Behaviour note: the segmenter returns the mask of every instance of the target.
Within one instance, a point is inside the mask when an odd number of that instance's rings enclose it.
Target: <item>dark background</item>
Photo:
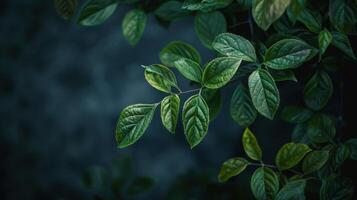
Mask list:
[[[122,5],[107,22],[100,26],[88,28],[64,21],[55,12],[52,2],[39,0],[27,1],[14,0],[10,1],[2,0],[0,4],[0,110],[1,114],[0,123],[0,187],[1,199],[88,199],[92,194],[80,184],[83,173],[90,166],[100,166],[110,168],[112,159],[128,155],[132,158],[135,174],[153,177],[155,185],[152,191],[136,199],[164,199],[168,191],[183,175],[207,173],[210,181],[220,187],[215,178],[222,162],[231,157],[242,156],[241,139],[242,129],[230,118],[228,110],[230,96],[235,86],[231,85],[223,90],[224,105],[222,111],[216,120],[212,122],[206,138],[194,150],[190,149],[184,138],[181,123],[175,135],[169,134],[162,126],[157,112],[149,128],[143,137],[135,144],[123,150],[117,149],[114,140],[114,130],[120,111],[127,105],[137,103],[151,103],[159,101],[165,96],[151,87],[145,81],[141,64],[147,65],[159,62],[158,53],[170,40],[181,40],[189,43],[197,48],[206,62],[214,56],[212,52],[204,48],[196,37],[193,26],[193,18],[187,18],[174,23],[167,29],[162,28],[151,14],[142,39],[137,46],[131,48],[121,35],[121,21],[128,7]],[[272,163],[273,156],[282,144],[289,141],[292,126],[278,121],[273,123],[268,120],[259,118],[253,129],[264,151],[264,155],[268,163]],[[297,89],[292,82],[279,85],[282,90],[286,89],[282,102],[292,100],[301,95],[289,96]],[[233,180],[241,188],[233,187],[239,192],[238,196],[250,195],[248,191],[249,183],[242,181],[248,177],[244,176]],[[190,88],[189,83],[180,77],[178,83],[186,89]],[[203,185],[197,184],[193,187],[209,190]],[[356,82],[348,77],[352,86]],[[346,80],[350,72],[346,71]],[[352,111],[345,109],[347,114]],[[349,119],[355,119],[352,115]]]

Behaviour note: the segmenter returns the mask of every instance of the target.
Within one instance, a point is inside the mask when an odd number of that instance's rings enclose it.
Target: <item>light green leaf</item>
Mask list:
[[[208,130],[209,120],[209,108],[207,104],[203,98],[199,95],[194,95],[189,98],[185,103],[183,107],[183,122],[184,132],[187,140],[192,150],[196,145],[202,141],[206,134]]]
[[[280,103],[280,95],[273,78],[269,73],[269,72],[263,69],[256,69],[249,77],[248,82],[250,94],[253,104],[260,114],[261,114],[269,119],[273,119],[278,108]]]
[[[304,174],[309,174],[318,170],[322,168],[328,160],[329,156],[329,151],[312,151],[304,158],[302,166],[302,171],[303,169]]]
[[[178,41],[175,41],[171,42],[161,50],[159,56],[162,63],[170,67],[174,67],[175,60],[176,61],[185,58],[192,60],[200,64],[201,60],[201,59],[200,55],[194,47],[186,43]]]
[[[222,98],[221,93],[219,89],[213,89],[203,88],[201,91],[201,95],[202,97],[206,102],[209,108],[209,117],[210,121],[212,121],[216,118],[220,111],[222,106]]]
[[[284,170],[289,169],[293,167],[299,163],[307,153],[311,151],[311,149],[305,144],[287,143],[281,147],[277,154],[275,162],[279,170]]]
[[[321,31],[322,27],[322,18],[319,12],[315,12],[305,8],[299,15],[297,19],[297,20],[305,25],[307,29],[314,33],[318,33]]]
[[[291,105],[291,106],[285,106],[281,114],[281,118],[285,121],[291,123],[302,123],[308,120],[312,117],[313,113],[313,112],[303,107]]]
[[[89,0],[84,6],[80,12],[79,16],[78,21],[79,24],[85,26],[93,26],[101,24],[107,20],[114,12],[116,10],[117,6],[118,5],[117,0]]]
[[[73,16],[78,5],[78,0],[54,0],[54,3],[56,11],[62,18],[66,20],[70,20]]]
[[[150,123],[154,114],[157,104],[135,104],[124,108],[120,115],[119,120],[116,127],[116,141],[119,148],[123,148],[128,146],[134,143],[143,135]]]
[[[333,120],[329,116],[322,114],[317,114],[311,118],[308,122],[307,133],[309,137],[313,142],[320,143],[328,142],[331,139],[333,139],[336,133],[336,129]]]
[[[339,31],[345,33],[347,33],[351,31],[353,27],[356,22],[357,15],[356,14],[356,10],[353,9],[352,1],[350,0],[330,0],[329,3],[329,18],[332,25]]]
[[[252,101],[250,97],[247,89],[244,85],[240,83],[235,90],[232,96],[230,104],[230,112],[232,119],[236,122],[242,127],[247,127],[251,125],[255,120],[257,115],[257,112],[253,105]]]
[[[318,41],[319,45],[320,55],[323,55],[332,41],[332,34],[326,29],[325,29],[321,31],[318,36]]]
[[[167,1],[160,5],[154,12],[155,15],[164,20],[169,21],[170,21],[181,18],[188,15],[189,13],[190,12],[181,8],[182,3],[178,1]]]
[[[218,177],[219,182],[224,182],[228,180],[230,178],[239,174],[243,171],[245,170],[249,163],[246,159],[242,158],[232,158],[224,162],[222,166],[219,174]]]
[[[203,81],[204,85],[208,88],[215,89],[219,88],[227,84],[235,74],[239,67],[242,60],[234,57],[218,57],[220,58],[216,58],[208,63],[205,68],[203,74]]]
[[[224,16],[221,12],[215,11],[216,12],[206,13],[201,13],[197,15],[196,16],[194,21],[195,25],[195,30],[197,35],[199,39],[203,45],[210,49],[212,49],[212,43],[216,37],[217,36],[221,33],[223,33],[227,31],[227,24],[226,20]]]
[[[274,171],[269,168],[265,167],[261,167],[257,169],[256,169],[251,178],[251,189],[253,194],[256,199],[261,200],[274,200],[277,193],[278,193],[279,187],[279,179],[277,175]]]
[[[273,22],[277,20],[280,16],[282,16],[285,11],[289,5],[290,4],[290,0],[252,0],[252,14],[254,19],[258,26],[264,30],[267,30]]]
[[[333,37],[332,44],[343,52],[350,57],[355,60],[357,60],[355,56],[354,52],[350,43],[349,38],[345,34],[337,32],[332,32]]]
[[[350,150],[350,158],[354,160],[357,160],[357,138],[353,138],[348,140],[344,143],[348,146]]]
[[[184,58],[182,58],[180,59],[175,61],[174,64],[174,65],[183,76],[188,79],[195,82],[201,83],[202,81],[202,76],[203,72],[202,69],[198,63],[192,60]]]
[[[168,68],[162,65],[158,64],[152,64],[154,65],[147,66],[143,66],[145,69],[145,78],[150,85],[159,90],[170,94],[172,86],[173,87],[178,88],[176,79],[174,73]]]
[[[333,91],[333,85],[331,80],[329,76],[326,72],[322,71],[317,71],[311,78],[307,83],[304,88],[303,92],[305,104],[310,108],[314,110],[319,110],[323,108],[328,102],[332,95]]]
[[[223,33],[219,35],[218,35],[213,42],[212,47],[217,51],[222,54],[226,56],[235,57],[239,58],[245,61],[252,62],[256,62],[257,60],[255,50],[252,44],[248,40],[241,36],[230,33]]]
[[[260,147],[254,135],[250,130],[249,128],[246,128],[243,134],[242,139],[243,147],[245,152],[248,156],[250,158],[257,161],[262,159],[262,152]]]
[[[270,74],[271,74],[275,81],[276,82],[287,81],[291,81],[298,82],[298,81],[293,71],[291,70],[275,70],[271,69],[273,70],[269,70]]]
[[[271,46],[266,52],[264,60],[264,64],[273,69],[280,70],[299,67],[298,66],[306,61],[313,52],[314,48],[309,45],[305,42],[301,40],[295,39],[283,39]]]
[[[174,94],[171,95],[166,97],[162,100],[161,105],[161,119],[164,126],[169,132],[174,133],[176,128],[178,119],[180,103],[180,99],[178,95]]]
[[[139,41],[140,40],[145,29],[147,18],[147,17],[144,11],[139,9],[136,9],[129,11],[124,17],[122,24],[122,31],[123,35],[128,42],[132,45],[136,45]]]
[[[306,185],[306,180],[302,179],[298,180],[297,180],[289,182],[280,190],[275,199],[276,200],[305,200],[305,196],[304,192]]]
[[[182,6],[183,9],[192,10],[199,10],[205,12],[207,12],[228,6],[233,0],[185,0]]]

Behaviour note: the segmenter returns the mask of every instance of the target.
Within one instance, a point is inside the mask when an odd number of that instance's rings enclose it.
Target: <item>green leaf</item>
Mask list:
[[[206,102],[209,108],[209,117],[210,121],[213,121],[219,113],[221,109],[222,105],[222,98],[220,90],[216,89],[212,89],[204,88],[201,91],[201,95],[202,97]]]
[[[258,26],[264,30],[267,30],[273,22],[277,20],[280,16],[282,16],[285,11],[289,5],[290,4],[290,0],[253,0],[252,3],[252,14],[254,19]]]
[[[328,160],[329,156],[329,151],[311,151],[304,159],[302,165],[302,169],[304,173],[305,174],[309,174],[318,170],[322,168]]]
[[[205,12],[207,12],[228,6],[233,0],[185,0],[182,6],[183,9],[192,10],[199,10]]]
[[[300,123],[302,124],[298,124],[295,126],[291,135],[291,140],[296,143],[310,144],[311,143],[311,139],[309,137],[307,133],[307,123]]]
[[[307,0],[292,0],[290,6],[288,8],[287,12],[290,20],[295,23],[295,22],[300,14],[305,8]]]
[[[78,5],[78,0],[54,0],[54,3],[56,11],[62,18],[66,20],[70,20],[73,16]]]
[[[172,86],[173,87],[178,88],[176,79],[174,73],[168,68],[162,65],[158,64],[152,64],[154,65],[147,66],[143,66],[145,69],[145,78],[150,85],[159,90],[170,94]]]
[[[201,59],[200,55],[194,47],[186,43],[178,41],[174,41],[172,42],[171,42],[161,50],[159,55],[161,62],[165,65],[172,67],[174,67],[175,60],[176,61],[185,58],[192,60],[200,64],[201,60]]]
[[[270,70],[270,72],[273,77],[275,81],[275,82],[288,81],[298,82],[298,81],[293,71],[291,70]]]
[[[236,0],[236,1],[240,7],[240,8],[244,9],[248,9],[252,7],[252,0]]]
[[[345,161],[350,157],[350,148],[345,144],[341,144],[337,146],[336,153],[332,160],[333,160],[333,164],[335,169],[336,169],[340,168]]]
[[[321,31],[318,36],[318,41],[319,45],[320,55],[323,55],[332,41],[332,34],[326,29],[325,29]]]
[[[190,13],[186,10],[183,10],[181,7],[182,3],[178,1],[167,1],[160,5],[154,12],[155,15],[164,20],[169,21],[170,21],[181,18],[188,15]]]
[[[213,42],[212,47],[217,51],[222,54],[226,56],[235,57],[239,58],[245,61],[252,62],[256,62],[257,60],[255,50],[252,44],[248,40],[241,36],[230,33],[223,33],[219,35],[218,35]]]
[[[140,9],[136,9],[129,11],[124,17],[122,24],[122,31],[123,35],[128,42],[133,46],[137,44],[141,38],[146,26],[147,17],[144,11]]]
[[[357,160],[357,138],[352,138],[345,142],[345,144],[349,147],[350,151],[350,158],[354,160]]]
[[[310,108],[314,110],[321,110],[327,104],[333,93],[333,85],[331,80],[328,74],[324,71],[317,71],[311,78],[307,83],[304,88],[303,92],[305,104]]]
[[[309,30],[314,33],[318,33],[321,31],[322,27],[322,18],[319,12],[315,12],[305,8],[300,14],[297,19],[300,22],[304,24],[307,28]]]
[[[222,166],[219,174],[218,177],[219,182],[224,182],[228,180],[230,178],[239,174],[243,171],[245,170],[249,163],[246,159],[242,158],[232,158],[224,162]]]
[[[277,110],[279,106],[280,100],[280,95],[273,78],[269,73],[269,72],[263,69],[257,69],[250,75],[248,81],[249,89],[253,104],[260,114],[261,114],[269,119],[273,119]]]
[[[192,150],[196,145],[202,141],[206,134],[208,130],[209,120],[209,108],[207,104],[203,98],[199,95],[192,95],[185,103],[183,109],[183,122],[184,132],[187,140]]]
[[[117,6],[118,5],[117,0],[89,0],[84,6],[79,14],[78,23],[83,26],[93,26],[101,24],[107,20],[114,12],[116,10]]]
[[[135,104],[124,108],[120,115],[119,120],[116,127],[116,141],[119,148],[123,148],[128,146],[134,143],[143,135],[150,123],[154,114],[157,104]]]
[[[247,89],[244,85],[240,83],[235,90],[232,96],[230,104],[230,112],[232,119],[236,122],[242,127],[247,127],[251,125],[255,120],[257,115],[257,112],[253,105],[252,101],[250,97]]]
[[[353,27],[356,22],[357,15],[356,14],[356,10],[353,9],[352,1],[348,0],[330,0],[329,3],[329,18],[332,25],[339,31],[345,33],[347,33],[351,31]]]
[[[345,34],[337,32],[332,32],[333,37],[332,44],[343,52],[350,57],[355,60],[357,60],[354,53],[348,37]]]
[[[306,185],[306,180],[302,179],[298,180],[297,180],[289,182],[280,190],[275,199],[276,200],[305,200],[305,196],[304,192]]]
[[[322,183],[320,191],[320,200],[347,200],[352,198],[353,196],[354,191],[354,187],[353,183],[351,179],[335,175],[336,174],[332,174],[327,178],[322,180]]]
[[[303,107],[291,105],[291,106],[285,106],[281,114],[281,118],[285,121],[291,123],[302,123],[308,120],[312,117],[313,113],[309,110]]]
[[[196,16],[194,21],[196,34],[201,42],[204,46],[210,49],[212,49],[212,43],[216,37],[217,36],[221,33],[223,33],[227,31],[227,24],[226,20],[224,16],[221,12],[215,11],[216,12],[206,13],[201,13],[197,15]]]
[[[275,162],[279,170],[284,170],[289,169],[293,167],[299,163],[307,153],[311,151],[311,149],[305,144],[287,143],[281,147],[277,154]]]
[[[283,39],[271,46],[266,52],[264,60],[264,64],[273,69],[280,70],[294,68],[298,67],[301,64],[306,61],[313,52],[314,48],[309,45],[305,42],[301,40],[295,39]]]
[[[263,167],[259,167],[261,168],[256,169],[251,178],[251,189],[253,194],[256,199],[261,200],[274,200],[277,193],[278,193],[279,187],[279,179],[277,175],[274,171],[269,168]]]
[[[234,57],[220,57],[214,59],[207,64],[204,70],[203,75],[203,82],[205,87],[212,89],[216,89],[221,87],[227,84],[235,74],[239,67],[242,60]]]
[[[164,126],[169,132],[174,133],[176,128],[178,119],[180,103],[180,99],[178,95],[174,94],[171,95],[166,97],[162,100],[161,105],[161,119]]]
[[[150,190],[154,185],[154,180],[149,177],[138,177],[134,179],[132,183],[128,186],[127,193],[129,196],[133,196],[141,194]]]
[[[333,120],[329,116],[322,114],[317,114],[311,118],[308,122],[307,133],[309,137],[313,142],[320,143],[328,142],[329,140],[333,139],[336,133],[336,128],[335,128]]]
[[[248,156],[250,158],[257,161],[262,159],[262,152],[260,147],[254,135],[249,129],[250,128],[246,128],[243,134],[242,139],[243,147],[245,152]]]
[[[201,83],[202,81],[202,75],[203,73],[202,69],[198,63],[192,60],[184,58],[182,58],[174,62],[174,65],[183,76],[188,79],[195,82]]]

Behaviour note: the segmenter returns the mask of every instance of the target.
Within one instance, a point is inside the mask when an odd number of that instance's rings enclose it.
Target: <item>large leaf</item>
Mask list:
[[[313,52],[314,48],[309,45],[305,42],[301,40],[295,39],[283,39],[271,46],[266,52],[264,60],[264,64],[271,68],[279,70],[292,68],[296,68],[301,64],[306,61]]]
[[[219,88],[227,84],[235,74],[239,67],[242,60],[234,57],[218,57],[220,58],[216,58],[208,63],[205,68],[203,74],[203,81],[204,85],[208,88],[215,89]]]
[[[250,158],[257,161],[262,159],[262,151],[254,135],[249,129],[250,128],[246,128],[243,134],[242,139],[243,147],[245,152],[248,156]]]
[[[327,161],[329,157],[329,151],[312,151],[304,158],[302,166],[302,171],[303,169],[304,174],[309,174],[318,170],[322,168]]]
[[[120,115],[119,120],[116,127],[116,138],[117,144],[119,148],[123,148],[128,146],[134,143],[142,136],[149,125],[151,121],[156,108],[158,104],[135,104],[124,108]]]
[[[344,143],[348,146],[350,150],[350,158],[354,160],[357,160],[357,138],[353,138],[348,140]]]
[[[185,103],[183,107],[183,122],[184,132],[187,140],[191,148],[194,148],[197,144],[201,142],[205,136],[208,130],[209,120],[209,108],[207,104],[203,98],[199,95],[194,95],[189,98]]]
[[[202,81],[202,76],[203,72],[202,69],[198,63],[192,60],[184,58],[183,58],[174,62],[174,65],[183,76],[188,79],[195,82],[201,83]]]
[[[310,108],[314,110],[319,110],[323,108],[328,102],[333,92],[333,85],[331,80],[329,76],[326,72],[322,71],[317,71],[306,84],[303,91],[305,104]]]
[[[320,55],[323,55],[332,41],[332,34],[326,29],[325,29],[321,31],[318,36],[318,41],[319,45]]]
[[[216,12],[206,13],[201,13],[197,15],[196,16],[194,21],[195,25],[195,30],[197,35],[199,39],[203,45],[210,49],[212,49],[212,43],[216,37],[217,36],[221,33],[223,33],[227,31],[227,23],[223,14],[217,11]]]
[[[311,118],[308,122],[307,133],[309,137],[313,142],[320,143],[328,142],[329,140],[333,139],[336,133],[336,129],[334,123],[334,121],[327,115],[321,114],[317,114]]]
[[[212,47],[217,51],[222,54],[226,56],[235,57],[239,58],[245,61],[252,62],[256,62],[257,60],[255,50],[253,46],[250,42],[250,41],[241,36],[230,33],[221,33],[223,34],[218,35],[213,42]]]
[[[305,8],[299,15],[297,19],[299,21],[305,25],[310,31],[314,33],[318,33],[321,31],[322,25],[322,18],[319,12],[315,12]]]
[[[352,198],[353,196],[354,190],[354,186],[352,180],[333,174],[330,175],[330,176],[322,181],[322,183],[320,191],[320,200],[347,200]]]
[[[174,67],[175,60],[176,61],[185,58],[190,59],[200,64],[201,60],[201,59],[200,55],[194,47],[186,43],[178,41],[175,41],[171,42],[163,48],[160,52],[159,56],[162,63],[168,66],[173,67]]]
[[[308,120],[312,117],[313,113],[309,110],[303,107],[291,105],[291,106],[285,106],[281,114],[281,118],[285,121],[291,123],[302,123]]]
[[[273,78],[269,73],[269,72],[263,69],[257,69],[250,75],[248,81],[249,89],[253,104],[260,114],[270,119],[273,119],[277,110],[279,106],[280,100],[279,92],[277,88]]]
[[[298,180],[297,180],[289,182],[280,190],[275,199],[276,200],[305,200],[305,196],[304,192],[306,185],[306,180],[302,179]]]
[[[221,93],[219,89],[213,89],[203,88],[201,92],[201,95],[202,97],[206,102],[209,108],[209,117],[210,121],[212,121],[216,118],[220,111],[222,106],[222,97]]]
[[[274,171],[269,168],[263,167],[259,167],[261,168],[256,169],[251,178],[251,184],[250,182],[252,192],[255,198],[259,200],[274,200],[277,193],[278,193],[279,187],[279,179],[277,175]]]
[[[178,119],[180,103],[180,99],[178,95],[174,94],[171,95],[166,97],[162,100],[161,105],[161,119],[164,126],[169,132],[174,133],[175,133],[175,131]]]
[[[114,12],[116,10],[117,4],[118,6],[117,0],[89,0],[84,6],[81,11],[78,19],[78,23],[81,25],[86,26],[93,26],[101,24],[107,20]]]
[[[172,86],[173,87],[178,88],[176,79],[174,73],[168,68],[162,65],[158,64],[154,64],[149,66],[144,66],[145,70],[145,78],[148,82],[150,85],[159,90],[170,94]]]
[[[216,9],[223,8],[229,5],[233,0],[185,0],[182,6],[183,9],[192,10],[199,10],[205,12],[211,11]]]
[[[248,91],[244,85],[240,83],[235,90],[232,96],[230,104],[230,112],[232,119],[236,122],[242,127],[247,127],[251,125],[255,120],[257,115],[257,112],[253,105],[252,101],[249,95]]]
[[[246,159],[242,158],[232,158],[224,162],[222,166],[219,174],[218,177],[219,182],[224,182],[228,180],[228,179],[241,173],[247,167],[249,163]]]
[[[70,20],[73,16],[78,5],[78,0],[54,0],[54,2],[55,8],[57,12],[62,18],[66,20]]]
[[[147,17],[144,11],[140,9],[136,9],[129,11],[125,16],[122,23],[122,31],[123,35],[128,42],[132,45],[136,45],[139,41],[140,40],[145,29],[147,18]]]
[[[280,16],[282,16],[286,9],[289,5],[290,4],[290,0],[253,0],[252,3],[252,14],[254,19],[258,26],[264,30],[267,30],[273,22],[277,20]]]
[[[332,32],[333,37],[332,44],[343,52],[350,57],[355,60],[356,60],[356,57],[353,50],[348,37],[344,34],[339,32]]]
[[[352,30],[353,26],[356,22],[357,15],[356,14],[356,10],[353,9],[352,1],[350,0],[330,0],[329,3],[329,16],[331,24],[339,31],[342,32],[347,33]]]
[[[277,166],[280,170],[284,170],[289,169],[293,167],[299,163],[307,153],[311,151],[311,149],[305,144],[287,143],[281,147],[276,156],[276,160],[275,161]]]
[[[185,16],[189,14],[189,11],[185,10],[181,8],[182,3],[178,1],[168,1],[166,2],[165,2],[157,8],[154,12],[155,15],[164,20],[169,21],[177,19]]]

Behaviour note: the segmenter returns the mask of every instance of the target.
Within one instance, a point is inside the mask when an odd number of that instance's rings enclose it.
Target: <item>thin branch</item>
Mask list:
[[[202,88],[196,88],[194,89],[189,90],[185,91],[182,91],[177,94],[179,95],[189,93],[198,91]]]

